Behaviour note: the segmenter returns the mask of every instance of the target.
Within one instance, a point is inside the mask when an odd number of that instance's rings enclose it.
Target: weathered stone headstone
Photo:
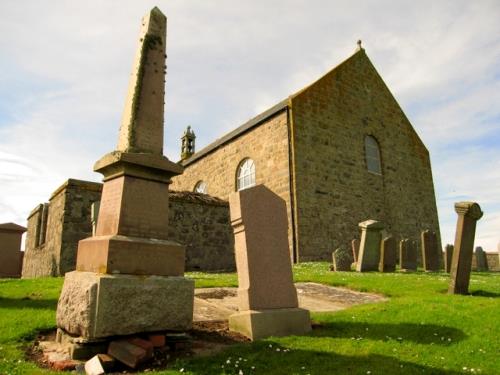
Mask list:
[[[399,255],[400,261],[400,270],[404,272],[407,271],[417,271],[417,256],[416,245],[415,241],[408,239],[404,239],[400,241],[400,257]]]
[[[351,269],[352,260],[351,253],[343,248],[337,248],[332,254],[334,271],[350,271]]]
[[[487,255],[482,248],[483,247],[478,246],[475,250],[476,264],[476,268],[478,272],[488,271],[488,268]]]
[[[451,264],[453,255],[454,247],[453,245],[449,244],[447,244],[445,248],[444,257],[445,272],[449,273],[451,269]]]
[[[432,231],[428,230],[421,231],[421,240],[422,260],[424,271],[430,272],[435,271],[439,271],[439,249],[438,249],[436,233]]]
[[[353,239],[351,242],[351,247],[352,251],[353,261],[355,264],[358,260],[359,250],[359,240],[357,239]]]
[[[358,224],[361,229],[361,237],[359,253],[356,268],[357,272],[372,271],[377,270],[378,268],[380,256],[381,232],[384,227],[382,223],[374,220],[368,220]]]
[[[396,240],[391,236],[384,238],[381,243],[380,253],[379,270],[381,272],[394,272],[396,267],[396,258],[397,254],[396,245]]]
[[[168,187],[172,176],[182,173],[182,167],[163,156],[163,121],[166,27],[166,18],[156,7],[143,19],[138,48],[121,126],[117,150],[106,155],[95,164],[94,170],[105,175],[99,215],[95,236],[79,241],[76,271],[67,273],[57,308],[57,324],[64,332],[89,340],[145,332],[171,330],[188,330],[191,326],[193,313],[194,281],[183,277],[184,271],[185,247],[167,239],[168,227]]]
[[[458,215],[455,240],[450,277],[450,283],[448,293],[453,294],[467,294],[469,284],[471,268],[474,240],[475,236],[476,222],[482,217],[483,213],[479,205],[474,202],[459,202],[455,204],[455,210]]]
[[[238,293],[239,313],[229,316],[229,326],[231,330],[241,333],[253,340],[269,336],[280,336],[305,333],[311,330],[309,311],[298,307],[297,293],[294,285],[288,243],[288,227],[285,201],[263,185],[257,186],[234,193],[229,196],[231,223],[233,227],[235,239],[235,252],[239,286]]]

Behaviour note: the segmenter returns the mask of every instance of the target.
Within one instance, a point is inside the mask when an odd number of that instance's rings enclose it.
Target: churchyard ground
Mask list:
[[[294,281],[310,281],[362,291],[380,293],[390,298],[387,302],[361,305],[333,313],[313,313],[314,331],[307,336],[274,337],[252,343],[235,345],[214,356],[182,359],[172,363],[168,369],[156,373],[165,374],[322,374],[338,373],[343,374],[500,374],[500,273],[486,272],[472,272],[469,296],[446,294],[450,275],[443,273],[382,273],[330,272],[328,263],[314,262],[294,266]],[[0,279],[0,374],[48,374],[52,372],[37,367],[25,359],[24,350],[41,330],[55,328],[55,310],[63,279],[58,277],[26,280]],[[196,280],[196,287],[237,286],[237,274],[195,273],[186,274]]]

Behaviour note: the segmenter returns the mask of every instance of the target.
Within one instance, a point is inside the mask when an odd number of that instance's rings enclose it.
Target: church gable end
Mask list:
[[[430,229],[439,234],[439,229],[430,162],[428,152],[396,101],[362,49],[308,87],[291,97],[292,139],[293,157],[296,228],[299,253],[299,260],[329,259],[332,250],[340,246],[347,246],[350,240],[359,236],[357,223],[369,219],[375,219],[383,222],[389,232],[398,238],[403,236],[417,239],[421,229]],[[380,174],[375,166],[380,162]]]

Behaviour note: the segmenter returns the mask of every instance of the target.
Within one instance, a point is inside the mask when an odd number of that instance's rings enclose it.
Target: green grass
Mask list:
[[[312,314],[313,320],[321,326],[309,335],[267,339],[250,344],[239,344],[213,357],[179,360],[161,374],[187,373],[192,374],[238,374],[241,369],[244,374],[436,374],[500,374],[500,273],[472,273],[469,296],[447,295],[448,275],[443,273],[429,274],[424,273],[394,274],[342,272],[336,273],[328,271],[328,263],[304,263],[293,268],[296,281],[311,281],[363,291],[380,293],[390,297],[389,302],[357,306],[340,312]],[[54,327],[57,299],[63,279],[0,280],[0,374],[49,374],[24,360],[22,346],[31,340],[38,330]],[[187,275],[195,279],[197,287],[237,286],[236,274],[211,274],[195,272]]]

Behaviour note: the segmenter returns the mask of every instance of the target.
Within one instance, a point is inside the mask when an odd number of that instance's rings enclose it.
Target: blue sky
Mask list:
[[[92,165],[101,156],[115,147],[141,17],[155,4],[168,16],[165,151],[169,159],[178,160],[181,133],[189,123],[195,129],[199,149],[311,82],[352,54],[360,38],[367,53],[430,151],[443,243],[453,243],[456,218],[452,203],[462,200],[477,200],[485,214],[477,226],[476,244],[490,251],[496,250],[500,237],[500,18],[500,1],[359,1],[281,0],[147,1],[58,1],[1,0],[0,5],[0,158],[0,221],[25,224],[28,213],[69,177],[99,181],[101,176],[92,172]]]

